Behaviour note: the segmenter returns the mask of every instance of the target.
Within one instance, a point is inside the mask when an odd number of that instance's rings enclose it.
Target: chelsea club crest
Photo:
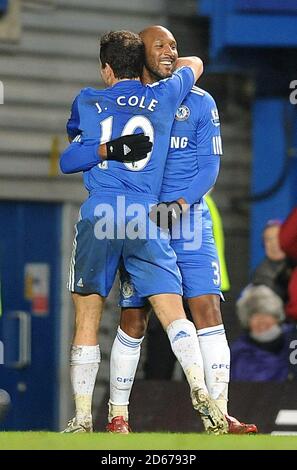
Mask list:
[[[122,294],[125,299],[132,297],[134,294],[134,289],[132,283],[128,281],[124,281],[121,286]]]
[[[185,105],[181,105],[177,110],[175,115],[175,119],[179,121],[184,121],[188,119],[190,115],[190,109]]]

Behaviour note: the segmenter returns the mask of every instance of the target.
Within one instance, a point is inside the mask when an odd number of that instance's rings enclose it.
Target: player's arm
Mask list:
[[[193,87],[196,81],[201,75],[203,71],[203,62],[197,57],[190,57],[178,59],[178,69],[175,70],[170,78],[167,78],[147,86],[152,88],[156,98],[160,103],[164,103],[168,112],[168,116],[175,114],[176,110]]]
[[[193,179],[187,189],[181,193],[179,198],[175,201],[170,201],[161,203],[155,206],[150,217],[160,226],[159,222],[162,218],[158,213],[163,212],[169,215],[167,223],[169,229],[179,217],[181,213],[187,210],[190,206],[201,199],[211,188],[215,183],[219,172],[220,164],[220,156],[222,153],[222,148],[219,119],[216,104],[212,97],[207,94],[204,98],[204,102],[200,110],[200,119],[197,126],[197,154],[199,171]],[[163,216],[163,220],[167,218]]]
[[[184,209],[198,201],[213,187],[216,182],[219,173],[220,165],[220,157],[217,155],[211,155],[199,158],[199,171],[192,181],[187,190],[183,192],[177,202],[182,205]]]
[[[100,145],[99,145],[98,141],[87,141],[83,142],[82,138],[79,134],[61,155],[60,160],[60,167],[62,172],[67,174],[90,170],[94,166],[103,161],[110,160],[121,162],[135,162],[144,159],[152,148],[152,144],[149,140],[149,137],[141,133],[137,134],[127,135]]]
[[[77,136],[81,134],[80,123],[80,119],[78,106],[79,94],[74,100],[71,107],[71,113],[66,125],[66,129],[68,137],[69,142],[71,143],[75,138]]]
[[[67,148],[62,153],[60,157],[60,167],[61,171],[65,174],[69,174],[76,173],[82,171],[87,171],[102,161],[98,154],[98,142],[92,143],[88,145],[81,143],[81,136],[77,136]]]
[[[199,201],[212,187],[215,183],[219,173],[220,163],[220,157],[223,153],[222,146],[219,117],[216,104],[212,97],[207,93],[203,98],[203,102],[201,106],[200,117],[196,130],[197,148],[197,162],[199,167],[199,171],[185,191],[180,196],[179,203],[191,205]]]
[[[201,59],[198,57],[193,56],[189,57],[185,57],[179,58],[177,59],[176,68],[184,67],[188,67],[192,70],[194,77],[194,82],[195,82],[199,79],[203,72],[203,63]]]
[[[150,217],[158,226],[162,226],[160,221],[165,220],[168,228],[171,230],[173,225],[183,212],[187,211],[190,206],[201,199],[212,187],[215,183],[219,172],[220,162],[220,158],[214,154],[210,156],[204,156],[199,165],[199,172],[193,179],[186,191],[176,201],[162,202],[154,206],[154,209],[150,215]],[[167,215],[162,215],[162,213]]]

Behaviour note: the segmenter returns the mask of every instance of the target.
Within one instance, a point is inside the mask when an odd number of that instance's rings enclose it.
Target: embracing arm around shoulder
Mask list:
[[[178,57],[176,66],[177,68],[185,66],[191,68],[194,76],[195,82],[199,79],[203,72],[203,63],[202,61],[199,57],[193,56],[190,57],[185,57],[179,58]]]

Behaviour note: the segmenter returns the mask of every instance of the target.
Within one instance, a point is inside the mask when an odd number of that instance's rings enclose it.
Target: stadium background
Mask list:
[[[149,0],[111,0],[107,3],[100,0],[12,0],[0,2],[3,13],[0,19],[0,79],[4,85],[4,104],[0,104],[0,266],[3,312],[0,322],[0,340],[4,342],[5,365],[0,365],[0,387],[9,391],[13,405],[4,425],[5,429],[61,429],[71,414],[71,394],[68,375],[68,361],[72,316],[72,306],[65,287],[72,242],[72,228],[80,203],[85,196],[80,175],[61,176],[58,167],[59,151],[66,145],[65,124],[73,97],[82,86],[102,86],[98,73],[98,37],[106,30],[128,29],[138,31],[151,24],[162,24],[173,32],[178,42],[180,55],[200,55],[206,64],[206,71],[200,85],[215,96],[221,114],[224,156],[214,196],[223,217],[226,240],[226,254],[232,287],[227,296],[224,319],[230,341],[238,335],[239,328],[234,311],[234,301],[243,286],[247,283],[250,270],[263,256],[260,238],[262,228],[268,218],[285,217],[296,201],[296,107],[289,103],[290,83],[295,78],[297,31],[291,27],[290,18],[297,19],[297,4],[296,0],[257,2],[250,0],[230,0],[223,2],[212,0]],[[110,348],[118,318],[115,293],[108,301],[102,324],[101,346],[102,356],[94,403],[105,418],[106,404],[100,405],[105,394],[108,381],[108,361]],[[263,201],[252,202],[246,199],[251,192],[262,192],[277,182],[290,153],[289,170],[280,181],[280,187]],[[271,25],[272,20],[277,21],[279,36]],[[242,418],[252,418],[247,407]],[[150,420],[154,427],[153,414],[157,411],[152,409]],[[259,27],[251,24],[257,18]],[[141,365],[137,377],[142,378]],[[165,398],[170,396],[163,388]]]

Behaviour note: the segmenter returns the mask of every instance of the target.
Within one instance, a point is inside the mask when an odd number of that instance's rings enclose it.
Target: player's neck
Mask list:
[[[114,86],[116,84],[121,82],[134,80],[135,81],[140,81],[140,77],[136,77],[138,78],[126,78],[120,79],[114,78],[111,82],[109,86]]]
[[[144,85],[149,84],[151,84],[157,81],[156,77],[155,77],[145,68],[144,67],[142,75],[141,80]]]

